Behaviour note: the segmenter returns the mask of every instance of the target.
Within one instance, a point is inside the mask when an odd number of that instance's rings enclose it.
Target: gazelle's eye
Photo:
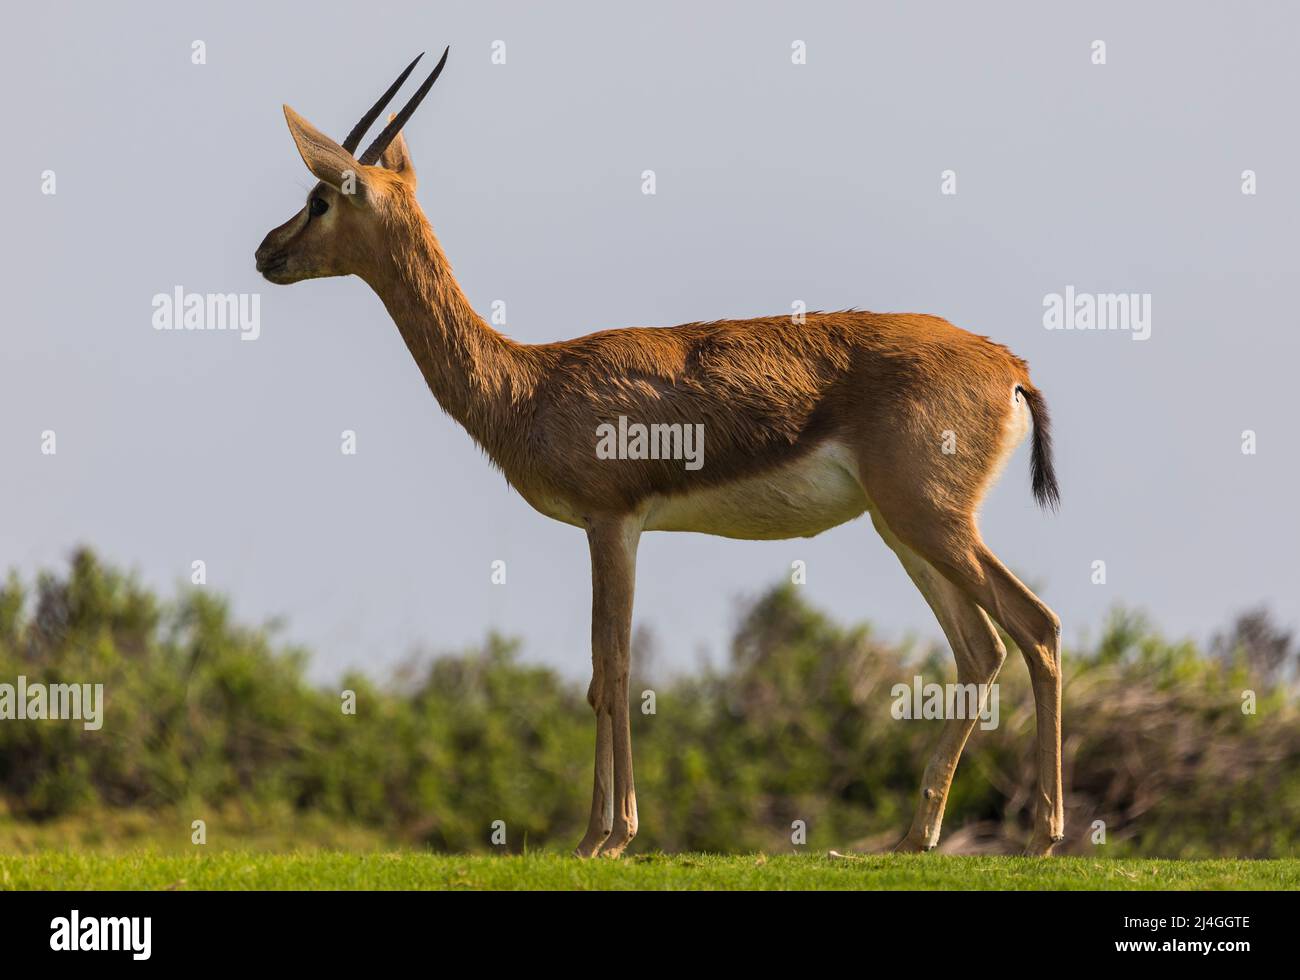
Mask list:
[[[313,197],[310,202],[309,206],[311,216],[318,217],[322,215],[329,209],[329,204],[323,199],[319,197]]]

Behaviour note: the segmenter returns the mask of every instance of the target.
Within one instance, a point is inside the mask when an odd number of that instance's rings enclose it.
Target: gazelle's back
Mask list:
[[[612,330],[530,349],[544,362],[546,383],[536,392],[534,424],[544,444],[552,479],[585,499],[635,506],[652,497],[675,497],[742,482],[748,489],[713,495],[709,509],[750,507],[766,513],[779,508],[767,495],[788,495],[792,507],[814,512],[788,521],[788,531],[761,515],[723,533],[744,537],[786,537],[814,533],[861,513],[866,501],[835,491],[824,507],[814,506],[812,484],[838,483],[840,469],[855,481],[867,460],[875,467],[915,466],[925,461],[981,483],[1023,433],[1022,425],[1005,431],[1014,407],[1013,386],[1028,381],[1024,363],[1003,347],[932,316],[846,311],[808,314],[802,324],[785,317],[694,323],[673,327]],[[632,424],[700,427],[705,444],[703,465],[689,470],[676,459],[623,459],[618,466],[590,467],[599,427],[623,419]],[[673,529],[710,530],[678,515],[679,507],[665,505],[663,524]],[[965,460],[944,459],[943,434],[958,429]],[[814,453],[816,462],[791,470]],[[766,489],[755,497],[755,479]]]

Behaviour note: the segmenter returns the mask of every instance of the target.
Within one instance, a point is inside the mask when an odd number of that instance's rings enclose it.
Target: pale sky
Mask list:
[[[612,327],[789,313],[792,305],[933,313],[1006,344],[1026,359],[1053,412],[1063,508],[1053,517],[1031,503],[1026,443],[984,507],[984,537],[1062,616],[1067,642],[1095,634],[1112,605],[1144,608],[1169,634],[1203,639],[1244,606],[1267,602],[1284,624],[1300,624],[1296,305],[1298,8],[1284,3],[905,4],[384,4],[382,18],[357,3],[67,4],[17,5],[0,40],[8,151],[0,157],[7,320],[0,370],[0,448],[5,459],[0,564],[30,575],[85,543],[165,592],[187,579],[195,558],[246,621],[284,617],[287,637],[315,649],[314,677],[361,665],[381,676],[415,647],[452,649],[478,642],[490,628],[524,637],[527,656],[581,677],[589,668],[589,567],[584,534],[533,513],[435,403],[377,298],[355,277],[272,287],[253,270],[254,247],[300,206],[311,183],[284,125],[282,102],[339,139],[417,51],[452,47],[447,70],[406,130],[425,208],[470,299],[484,316],[502,299],[513,338],[539,343]],[[641,543],[636,620],[654,626],[662,664],[684,668],[724,653],[739,597],[755,595],[807,561],[807,599],[845,621],[872,620],[886,636],[940,637],[930,612],[864,518],[811,540],[752,544],[696,535],[648,534]],[[261,336],[153,330],[151,298],[175,290],[261,294]],[[1152,335],[1045,330],[1043,297],[1066,290],[1151,294]],[[340,453],[342,430],[357,432],[356,456]],[[507,585],[491,585],[491,562],[507,562]],[[656,171],[657,195],[641,194],[643,170]],[[1242,171],[1257,173],[1257,194],[1242,194]],[[940,194],[943,171],[956,173],[956,195]],[[1092,584],[1093,561],[1106,561],[1107,584]],[[1242,454],[1242,431],[1256,432],[1257,453]],[[41,453],[44,431],[56,432],[57,455]],[[802,40],[808,63],[791,64],[791,44]],[[1106,41],[1106,65],[1093,64],[1093,41]],[[41,193],[44,170],[56,173],[56,194]],[[205,42],[206,64],[191,63],[193,41]]]

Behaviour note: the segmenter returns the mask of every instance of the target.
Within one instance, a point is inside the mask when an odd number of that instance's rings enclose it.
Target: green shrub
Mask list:
[[[358,675],[329,690],[305,681],[306,651],[278,646],[268,630],[234,624],[226,603],[198,590],[163,603],[128,577],[80,550],[65,577],[42,574],[30,595],[13,575],[0,593],[0,682],[103,683],[106,715],[102,730],[87,732],[79,722],[0,722],[0,797],[11,814],[31,822],[74,814],[195,811],[298,814],[379,830],[391,839],[449,851],[487,850],[492,821],[506,821],[509,848],[571,846],[580,837],[589,807],[594,724],[582,690],[548,669],[520,663],[516,643],[491,635],[481,649],[441,658],[384,685]],[[866,627],[845,628],[808,607],[789,585],[765,594],[745,611],[726,668],[659,682],[634,678],[632,717],[642,833],[637,848],[726,851],[791,849],[791,823],[805,821],[809,848],[884,847],[903,835],[940,721],[895,721],[890,688],[920,673],[938,682],[954,680],[947,651],[902,649],[875,641]],[[1252,614],[1210,654],[1162,639],[1141,617],[1119,611],[1091,650],[1065,653],[1065,764],[1069,852],[1159,856],[1294,856],[1300,832],[1300,725],[1288,680],[1295,674],[1290,639]],[[1033,704],[1023,666],[1013,648],[1000,678],[1000,726],[973,734],[949,800],[944,846],[965,851],[1014,851],[1028,833],[1036,777]],[[1258,694],[1257,714],[1240,709],[1246,688]],[[646,688],[655,690],[655,714],[638,711]],[[1105,822],[1106,848],[1092,844],[1094,821]],[[340,709],[344,689],[355,692],[356,714]]]

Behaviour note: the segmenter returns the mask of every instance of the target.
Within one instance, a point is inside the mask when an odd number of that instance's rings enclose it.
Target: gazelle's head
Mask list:
[[[401,111],[391,117],[387,125],[359,158],[354,156],[357,145],[423,56],[417,57],[352,130],[341,146],[320,132],[287,105],[283,107],[288,126],[302,158],[319,183],[310,191],[305,206],[285,223],[269,232],[255,253],[256,267],[268,281],[282,285],[306,279],[354,274],[367,278],[390,253],[388,238],[392,218],[418,210],[414,195],[416,179],[401,129],[437,79],[447,60],[448,48],[433,71]]]

